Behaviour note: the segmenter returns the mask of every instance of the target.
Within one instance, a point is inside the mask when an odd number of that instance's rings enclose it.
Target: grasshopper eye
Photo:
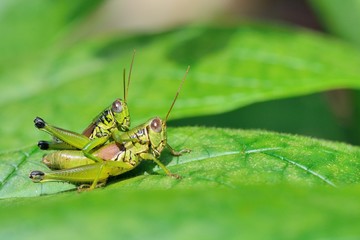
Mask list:
[[[116,113],[118,113],[122,112],[123,108],[121,101],[118,99],[117,99],[113,102],[112,107],[112,111]]]
[[[150,126],[152,130],[158,133],[162,131],[162,127],[161,120],[158,118],[154,118],[156,119],[152,120]]]

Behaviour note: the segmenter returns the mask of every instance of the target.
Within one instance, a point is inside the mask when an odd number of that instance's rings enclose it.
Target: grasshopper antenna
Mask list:
[[[126,98],[128,94],[128,93],[130,82],[132,71],[134,60],[136,52],[136,51],[134,48],[132,59],[130,66],[130,68],[129,72],[127,85],[126,87],[126,97],[125,96],[124,95],[124,100],[126,103]],[[125,74],[124,76],[124,83],[125,81]],[[124,92],[125,90],[125,84],[124,86]]]
[[[127,91],[126,86],[126,85],[125,81],[126,83],[125,79],[126,71],[124,67],[123,72],[123,87],[124,91],[123,94],[125,103],[126,101],[126,96],[127,98],[126,94],[127,96],[126,91]]]
[[[183,84],[186,78],[190,68],[190,67],[189,65],[184,76],[181,82],[176,94],[174,99],[166,116],[165,121],[166,123],[167,121],[167,120],[172,109],[181,90]]]
[[[127,100],[128,90],[129,88],[131,76],[134,60],[135,54],[136,53],[135,48],[133,54],[133,55],[131,63],[129,72],[127,86],[126,83],[126,73],[125,73],[126,71],[124,67],[123,74],[123,86],[124,92],[123,94],[125,103]]]

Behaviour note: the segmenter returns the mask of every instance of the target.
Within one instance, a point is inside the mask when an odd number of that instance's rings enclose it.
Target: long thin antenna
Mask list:
[[[136,51],[134,48],[133,55],[130,67],[128,79],[126,90],[126,95],[128,95],[128,93],[130,82],[132,71],[134,60],[136,52]],[[123,100],[126,102],[126,99]]]
[[[126,101],[127,96],[125,95],[127,95],[126,92],[125,77],[126,73],[124,72],[126,71],[124,67],[123,72],[123,88],[124,90],[123,95],[125,103]]]
[[[167,122],[167,120],[172,109],[174,105],[179,94],[183,84],[185,80],[190,69],[190,67],[189,65],[184,76],[181,82],[176,94],[174,99],[168,112],[165,119],[165,122]]]

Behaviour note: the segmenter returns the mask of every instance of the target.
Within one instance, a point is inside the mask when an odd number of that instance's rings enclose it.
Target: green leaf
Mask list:
[[[350,146],[345,144],[328,142],[304,137],[282,134],[260,131],[247,131],[228,129],[204,128],[189,127],[187,128],[170,128],[169,133],[169,143],[177,149],[188,148],[192,149],[191,153],[178,157],[174,157],[166,153],[160,158],[173,172],[181,175],[184,179],[178,180],[167,177],[160,170],[159,175],[153,174],[134,177],[134,175],[141,175],[144,171],[151,172],[156,167],[154,163],[145,163],[139,168],[129,174],[114,179],[107,188],[126,189],[164,189],[168,188],[179,189],[191,189],[195,187],[206,187],[232,189],[238,189],[245,185],[288,184],[298,186],[319,186],[340,187],[360,183],[360,148]],[[29,173],[33,170],[49,171],[40,162],[43,152],[35,147],[21,151],[0,154],[1,170],[0,198],[37,196],[50,194],[74,188],[73,185],[61,183],[50,183],[38,184],[32,183],[28,177]]]
[[[329,189],[323,188],[310,190],[299,187],[274,187],[255,186],[249,187],[245,186],[238,190],[216,190],[212,189],[152,191],[123,190],[111,191],[103,191],[80,194],[67,193],[56,196],[28,199],[12,199],[8,201],[1,201],[0,208],[2,215],[0,219],[0,234],[3,238],[22,239],[32,238],[37,239],[49,238],[54,240],[67,238],[86,239],[185,239],[237,239],[241,238],[250,239],[312,239],[355,238],[360,234],[358,226],[360,209],[358,205],[359,189]]]
[[[60,183],[34,184],[27,178],[27,173],[31,170],[45,168],[39,162],[42,153],[35,148],[25,149],[19,152],[0,155],[2,170],[8,164],[11,174],[2,178],[0,209],[2,216],[0,220],[0,236],[23,240],[26,236],[61,239],[65,236],[80,238],[142,238],[155,235],[157,239],[182,238],[198,238],[217,239],[221,237],[228,239],[236,239],[240,236],[247,238],[292,238],[302,236],[309,238],[350,237],[359,235],[357,226],[359,219],[358,194],[360,148],[338,143],[324,141],[298,136],[260,131],[245,131],[230,129],[202,128],[169,128],[169,142],[177,149],[184,147],[192,148],[192,153],[176,158],[165,152],[161,159],[174,172],[184,176],[179,180],[173,179],[164,175],[162,171],[148,175],[141,175],[142,171],[154,169],[154,164],[144,163],[135,172],[113,179],[105,188],[86,193],[78,194],[74,191],[37,198],[20,198],[26,196],[35,196],[41,194],[50,194],[72,188],[71,185]]]
[[[139,184],[131,188],[107,188],[86,193],[79,194],[72,192],[38,198],[20,198],[1,200],[0,205],[1,216],[0,221],[0,234],[3,238],[20,239],[25,239],[29,237],[36,239],[48,238],[55,239],[73,238],[80,239],[97,239],[101,238],[112,239],[142,239],[146,238],[167,239],[220,239],[237,239],[241,237],[250,239],[326,238],[352,238],[360,234],[358,226],[360,210],[358,202],[359,196],[359,187],[337,189],[329,187],[322,187],[304,188],[300,186],[263,186],[242,186],[236,189],[230,189],[225,186],[221,189],[202,185],[195,185],[190,189],[182,189],[178,187],[159,186],[162,190],[153,190],[158,186],[152,186],[151,190],[147,191]]]

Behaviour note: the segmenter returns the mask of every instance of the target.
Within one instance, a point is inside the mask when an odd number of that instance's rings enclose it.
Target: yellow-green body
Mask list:
[[[43,149],[81,149],[87,151],[89,151],[103,144],[108,141],[113,132],[124,132],[128,130],[130,126],[130,114],[126,103],[120,99],[116,99],[112,105],[102,111],[83,132],[82,134],[56,127],[46,123],[43,119],[37,117],[34,121],[37,128],[48,133],[54,137],[55,141],[51,142],[39,141],[39,147]]]
[[[166,116],[165,120],[156,117],[126,132],[122,132],[118,130],[110,130],[106,141],[93,146],[99,147],[90,153],[88,149],[95,149],[94,147],[88,148],[89,144],[81,145],[82,141],[82,137],[76,137],[71,139],[73,146],[83,150],[62,150],[44,156],[43,161],[50,169],[60,169],[51,172],[33,171],[30,174],[30,178],[35,182],[58,181],[66,181],[81,184],[79,190],[84,188],[92,190],[96,187],[104,185],[110,176],[116,176],[135,168],[143,160],[150,160],[155,162],[167,175],[179,178],[179,176],[170,172],[160,161],[158,158],[165,147],[169,148],[172,155],[179,156],[186,152],[191,152],[187,149],[176,152],[167,144],[166,127],[166,122],[170,112],[176,100],[186,76],[185,75],[172,104]],[[65,137],[68,131],[57,131],[59,128],[54,128],[44,124],[44,129],[56,137],[65,142],[61,137]],[[93,138],[97,141],[103,138],[99,133],[99,138]],[[110,139],[112,140],[106,144],[104,143]],[[188,73],[189,67],[186,73]]]
[[[103,110],[100,114],[96,116],[87,128],[81,134],[53,126],[48,124],[42,119],[38,117],[34,119],[35,126],[39,129],[48,133],[54,137],[54,141],[39,141],[38,145],[41,149],[46,150],[78,149],[83,151],[86,156],[91,157],[90,151],[106,143],[114,132],[124,132],[129,130],[130,126],[130,116],[128,107],[126,102],[128,89],[130,82],[131,73],[135,54],[135,50],[133,56],[131,63],[127,86],[125,86],[125,69],[123,79],[124,95],[124,100],[119,98],[114,100],[112,104]]]
[[[143,124],[136,127],[127,132],[120,134],[117,133],[112,136],[115,141],[104,145],[94,152],[92,158],[87,158],[80,150],[63,150],[48,154],[44,156],[43,161],[50,169],[61,169],[46,173],[38,171],[33,171],[30,175],[34,182],[59,181],[66,181],[74,183],[87,184],[91,184],[90,189],[103,185],[110,176],[117,176],[134,168],[143,160],[151,160],[158,164],[163,169],[167,175],[179,177],[173,174],[157,159],[165,147],[168,147],[173,155],[179,156],[184,152],[189,152],[189,150],[183,150],[179,152],[175,152],[167,143],[166,130],[166,124],[160,118],[156,117]]]

